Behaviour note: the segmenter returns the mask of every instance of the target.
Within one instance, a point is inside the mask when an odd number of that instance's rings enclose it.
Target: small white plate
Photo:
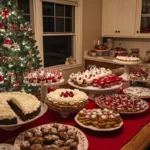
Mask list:
[[[10,144],[8,144],[2,143],[4,144],[0,144],[0,150],[16,150],[14,146]]]

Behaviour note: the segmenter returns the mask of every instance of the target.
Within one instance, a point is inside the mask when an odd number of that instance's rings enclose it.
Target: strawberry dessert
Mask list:
[[[112,94],[108,95],[102,95],[98,97],[97,97],[95,101],[97,105],[103,108],[108,108],[116,111],[120,113],[135,113],[142,112],[148,109],[148,103],[145,101],[136,97],[130,96],[123,94]]]
[[[62,79],[63,81],[63,74],[62,72],[55,69],[39,69],[39,70],[28,73],[25,73],[24,75],[25,83],[33,83],[37,84],[38,83],[43,84],[47,83],[48,84],[60,82]]]
[[[104,88],[111,88],[113,86],[117,85],[121,85],[122,81],[122,78],[117,76],[117,75],[111,73],[113,72],[109,69],[101,68],[97,68],[96,66],[92,66],[88,69],[77,73],[72,73],[70,76],[70,81],[74,83],[76,85],[83,87],[91,86],[96,87],[101,89]]]
[[[75,90],[69,89],[56,89],[55,91],[51,91],[51,92],[47,94],[46,99],[46,103],[50,104],[48,103],[54,104],[52,105],[60,108],[72,108],[70,107],[75,108],[73,107],[77,108],[86,103],[87,103],[88,96],[83,92],[78,90],[79,89],[73,89]]]

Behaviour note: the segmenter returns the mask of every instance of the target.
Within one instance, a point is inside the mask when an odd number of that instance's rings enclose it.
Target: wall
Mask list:
[[[83,51],[89,49],[93,48],[94,44],[94,40],[100,39],[101,31],[101,24],[102,6],[102,0],[83,0],[83,4],[82,17],[83,18],[82,23],[82,46]],[[65,70],[65,74],[64,76],[66,82],[67,80],[69,76],[72,72],[76,72],[84,69],[84,65],[83,65],[80,67],[67,70]],[[83,61],[84,63],[84,60]]]
[[[101,24],[102,16],[102,0],[83,0],[83,30],[82,34],[83,36],[83,50],[87,50],[93,48],[94,44],[94,40],[99,39],[100,39],[101,31],[101,26],[102,22]]]
[[[146,55],[146,51],[149,50],[150,50],[150,39],[125,39],[119,38],[121,39],[114,39],[114,45],[113,43],[114,47],[118,47],[120,46],[124,48],[126,48],[130,53],[130,49],[133,48],[139,48],[140,50],[140,57],[145,57]]]

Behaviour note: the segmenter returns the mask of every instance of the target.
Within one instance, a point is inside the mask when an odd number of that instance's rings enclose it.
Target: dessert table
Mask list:
[[[89,149],[87,150],[96,150],[100,149],[105,150],[109,150],[110,148],[114,150],[119,150],[143,127],[150,121],[150,108],[145,112],[140,114],[126,115],[121,115],[122,118],[124,123],[122,127],[120,129],[113,131],[102,132],[94,131],[87,129],[81,127],[75,123],[74,118],[76,114],[73,114],[68,117],[69,118],[64,119],[59,116],[60,115],[56,113],[49,110],[40,118],[35,121],[20,127],[20,128],[13,131],[6,131],[2,129],[0,129],[0,143],[4,143],[8,142],[13,143],[13,140],[14,142],[16,136],[22,132],[30,128],[38,126],[43,124],[52,123],[56,122],[64,124],[72,125],[78,128],[84,132],[89,142]],[[97,107],[94,101],[93,100],[89,100],[88,104],[86,106],[87,109],[91,109]],[[150,100],[148,103],[149,103],[150,106]]]

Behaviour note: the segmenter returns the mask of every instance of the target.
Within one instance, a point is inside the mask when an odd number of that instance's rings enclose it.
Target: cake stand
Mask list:
[[[26,121],[22,121],[19,117],[18,115],[17,117],[17,121],[18,123],[17,124],[5,125],[0,125],[0,129],[1,128],[5,130],[11,131],[17,129],[22,125],[24,125],[28,123],[32,122],[44,115],[48,108],[48,107],[45,103],[44,105],[41,101],[41,112],[35,117]]]
[[[90,99],[94,99],[97,94],[99,95],[100,94],[105,94],[103,93],[108,94],[109,94],[113,92],[119,92],[121,87],[122,87],[122,83],[119,85],[115,85],[109,88],[105,88],[101,89],[100,88],[91,86],[83,87],[76,85],[72,82],[71,81],[69,78],[68,83],[69,85],[75,88],[82,90],[87,93]]]
[[[51,86],[58,88],[60,84],[61,85],[64,81],[64,79],[62,79],[58,82],[52,83],[28,83],[24,82],[27,84],[29,84],[33,86],[40,86],[41,87],[40,91],[41,97],[41,101],[44,102],[45,100],[45,98],[48,92],[48,87]]]
[[[130,69],[132,65],[137,65],[142,63],[142,61],[134,62],[125,62],[121,61],[114,59],[116,60],[113,60],[115,64],[124,65],[125,66],[124,71],[124,73],[120,76],[122,77],[124,81],[130,81],[129,76]]]
[[[103,50],[99,50],[95,49],[93,50],[97,52],[99,56],[102,56],[102,53],[105,52],[109,51],[110,49]]]

